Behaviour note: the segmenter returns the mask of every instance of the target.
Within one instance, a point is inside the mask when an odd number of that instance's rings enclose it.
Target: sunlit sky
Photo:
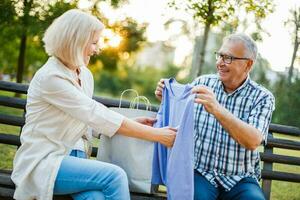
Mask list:
[[[292,30],[287,28],[283,23],[291,16],[288,10],[300,6],[300,0],[274,0],[276,7],[274,13],[271,14],[263,21],[262,26],[270,35],[263,34],[263,41],[258,43],[259,52],[269,61],[273,70],[279,71],[283,71],[285,67],[290,65],[293,48],[291,34]],[[171,17],[178,19],[191,20],[191,16],[187,13],[181,12],[168,7],[167,4],[168,0],[129,0],[129,3],[122,6],[118,11],[110,9],[105,3],[101,4],[101,10],[107,17],[113,21],[129,16],[141,23],[145,22],[149,23],[147,34],[148,40],[152,42],[165,40],[172,35],[174,35],[175,30],[164,31],[164,22]],[[183,37],[175,42],[176,47],[178,47],[175,52],[175,58],[178,58],[176,62],[180,62],[185,55],[191,53],[193,43],[187,37]],[[295,67],[300,69],[300,65],[299,62],[295,62]]]

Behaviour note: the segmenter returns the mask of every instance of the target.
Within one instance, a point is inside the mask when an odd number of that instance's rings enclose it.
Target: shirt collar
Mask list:
[[[70,78],[70,81],[71,79],[73,83],[77,85],[77,83],[76,79],[77,75],[75,70],[72,70],[65,66],[57,57],[53,56],[49,58],[51,59],[49,60],[55,61],[57,65],[60,71],[61,71]],[[81,78],[82,67],[80,67],[79,70],[79,77]]]
[[[246,79],[241,86],[240,86],[235,90],[233,92],[229,93],[226,92],[223,84],[221,80],[219,78],[218,80],[218,84],[220,90],[221,88],[226,95],[227,93],[227,96],[231,96],[235,94],[240,92],[241,90],[247,86],[251,79],[250,80],[249,74]]]

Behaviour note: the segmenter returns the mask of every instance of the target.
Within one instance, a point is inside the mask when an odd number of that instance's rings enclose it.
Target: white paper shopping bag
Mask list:
[[[152,142],[124,136],[117,134],[110,138],[106,136],[102,135],[100,139],[100,142],[98,150],[97,159],[101,161],[108,162],[119,166],[124,169],[127,174],[128,178],[130,191],[135,192],[147,193],[151,193],[152,164],[154,143]],[[132,118],[144,116],[156,118],[156,112],[142,110],[135,108],[121,108],[121,104],[119,108],[110,108],[110,109],[123,115],[129,118]],[[138,105],[138,99],[144,99],[144,97],[136,98],[132,102],[131,107],[134,105]],[[120,103],[122,99],[122,95],[121,94]],[[145,108],[149,110],[149,107]],[[149,105],[149,102],[146,103]]]

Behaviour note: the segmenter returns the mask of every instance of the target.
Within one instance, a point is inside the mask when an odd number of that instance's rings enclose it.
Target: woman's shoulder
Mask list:
[[[56,77],[68,80],[73,78],[73,73],[66,67],[57,59],[53,57],[50,57],[44,65],[36,72],[35,76],[41,80],[43,79],[47,79],[51,78]]]
[[[87,77],[91,79],[93,78],[93,77],[92,73],[88,67],[84,66],[83,66],[80,68],[83,74]]]
[[[54,84],[55,85],[56,85],[58,81],[60,85],[61,84],[65,82],[71,82],[71,77],[67,70],[66,70],[64,66],[60,66],[60,63],[56,62],[56,60],[51,57],[47,60],[47,61],[35,74],[30,84],[31,85],[39,86],[40,89],[44,89],[49,87]]]

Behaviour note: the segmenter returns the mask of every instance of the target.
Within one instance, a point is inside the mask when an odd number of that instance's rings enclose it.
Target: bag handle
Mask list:
[[[134,98],[132,102],[131,100],[130,107],[130,108],[134,108],[136,104],[136,108],[139,109],[139,99],[141,99],[145,102],[146,106],[146,110],[149,111],[151,111],[151,104],[149,100],[146,96],[138,96]]]
[[[119,104],[119,108],[121,108],[122,101],[123,95],[127,92],[133,92],[137,95],[136,96],[134,99],[138,97],[139,96],[137,91],[133,89],[128,89],[124,90],[121,94]],[[131,107],[131,102],[130,105]]]

